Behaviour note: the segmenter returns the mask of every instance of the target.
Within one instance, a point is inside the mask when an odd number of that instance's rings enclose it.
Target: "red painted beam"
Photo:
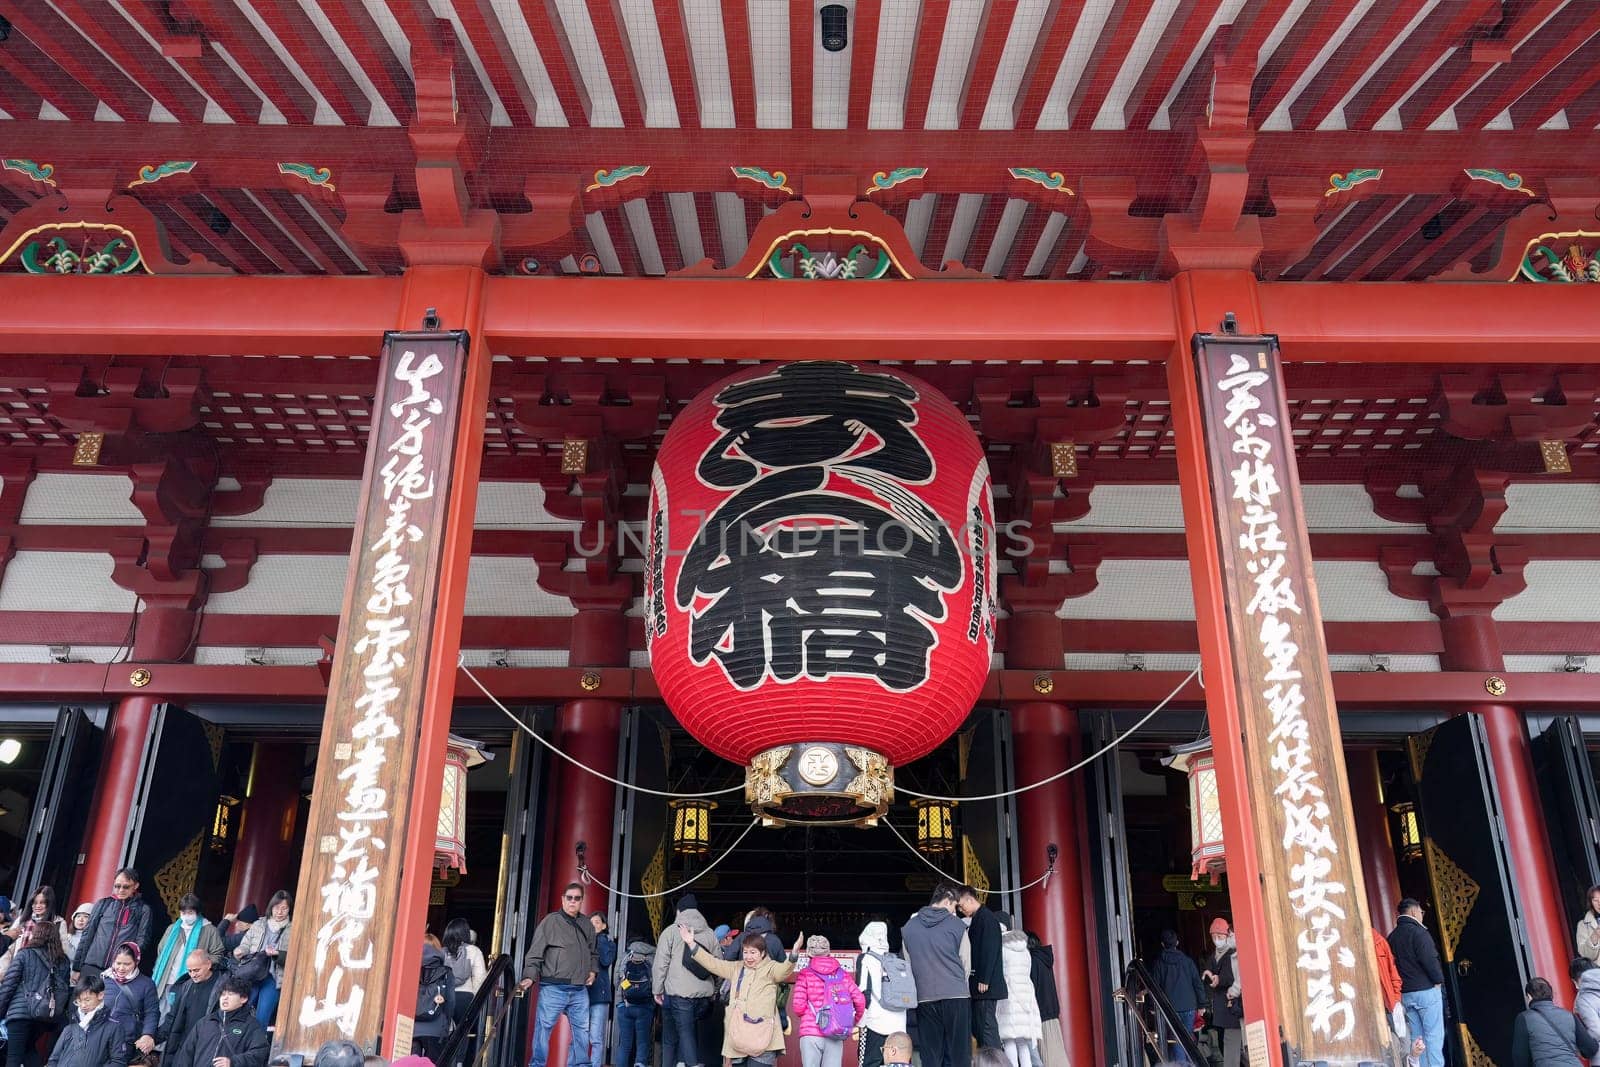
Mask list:
[[[206,665],[128,662],[109,666],[97,664],[0,664],[0,692],[12,698],[65,699],[140,695],[129,676],[136,669],[149,670],[164,696],[179,700],[225,700],[319,703],[326,699],[326,689],[317,667]],[[1004,670],[991,673],[981,700],[1024,703],[1039,699],[1033,684],[1042,672],[1054,682],[1054,696],[1073,705],[1146,709],[1169,694],[1184,677],[1183,672],[1127,671],[1071,671],[1045,672]],[[1452,707],[1482,705],[1486,672],[1340,672],[1333,675],[1334,694],[1341,711],[1407,711],[1445,713]],[[641,668],[485,668],[474,672],[497,697],[508,703],[584,698],[655,702],[661,700],[650,670]],[[1521,712],[1588,710],[1600,703],[1600,676],[1590,674],[1500,672]],[[1189,682],[1173,703],[1174,710],[1199,708],[1203,699],[1199,685]],[[464,674],[458,674],[454,693],[461,702],[482,703],[482,694]],[[579,682],[588,672],[598,675],[599,687],[588,691]]]
[[[1576,49],[1600,30],[1600,6],[1579,3],[1565,6],[1524,45],[1516,50],[1511,62],[1502,65],[1457,104],[1455,110],[1458,126],[1463,129],[1478,128],[1489,122],[1541,82]]]
[[[0,336],[0,353],[59,355],[87,352],[133,355],[203,355],[221,352],[376,356],[384,331],[393,328],[398,313],[402,281],[398,278],[167,277],[145,276],[61,278],[8,274],[0,279],[0,303],[7,307],[7,328]]]
[[[747,4],[724,4],[722,10],[723,28],[731,91],[734,103],[736,127],[744,130],[754,129],[756,124],[755,88]]]
[[[682,0],[655,0],[654,10],[677,115],[677,126],[686,129],[696,129],[700,126],[699,83],[685,24]],[[744,32],[743,56],[746,78],[735,78],[735,42],[726,25],[734,13],[724,7],[725,36],[729,59],[730,89],[734,99],[736,126],[747,129],[754,128],[754,84],[749,76],[750,60],[746,6],[737,5]]]
[[[1600,84],[1600,33],[1582,45],[1548,75],[1546,79],[1510,106],[1513,124],[1519,128],[1536,128],[1579,99],[1593,87]],[[1593,121],[1584,126],[1582,113],[1567,116],[1572,129],[1593,129]]]
[[[868,128],[876,63],[877,44],[879,39],[881,7],[877,3],[857,4],[854,18],[847,125],[850,129],[863,130]]]
[[[1353,88],[1410,22],[1416,14],[1414,0],[1380,0],[1352,28],[1334,54],[1294,101],[1289,110],[1293,126],[1297,129],[1315,129]],[[1446,42],[1413,33],[1402,47],[1402,51],[1423,54],[1430,62],[1446,47]],[[1331,31],[1325,26],[1323,34]]]
[[[42,0],[0,0],[0,11],[12,24],[13,33],[20,32],[49,53],[65,71],[125,120],[142,121],[149,119],[153,98],[109,60],[69,22]],[[116,17],[114,13],[104,12],[98,18]],[[132,37],[131,27],[125,30]]]
[[[463,0],[454,7],[463,30],[482,64],[494,92],[501,102],[514,126],[527,130],[537,122],[537,104],[533,91],[529,85],[490,0]]]
[[[311,125],[316,112],[316,100],[239,9],[229,0],[187,0],[189,8],[204,26],[208,35],[224,45],[233,59],[292,125]]]
[[[280,4],[263,4],[255,9],[271,31],[292,53],[295,60],[346,126],[365,126],[373,106],[366,94],[357,84],[316,26],[298,3]]]
[[[958,128],[978,130],[983,118],[1013,21],[1017,15],[1018,5],[1003,3],[997,13],[993,0],[985,0],[961,92]],[[1010,18],[1000,17],[1009,12]]]
[[[910,66],[907,77],[903,130],[922,130],[925,126],[935,76],[950,11],[950,0],[924,0],[919,12]]]
[[[643,94],[636,65],[618,0],[587,0],[587,8],[606,72],[625,128],[641,128],[645,125],[642,104]]]
[[[130,26],[125,18],[109,5],[92,3],[88,0],[55,0],[54,6],[82,33],[181,122],[200,123],[206,110],[206,98],[180,75],[171,62]],[[148,113],[136,117],[146,119]]]
[[[1461,5],[1442,4],[1429,14],[1413,32],[1407,44],[1396,51],[1354,96],[1345,108],[1346,129],[1371,129],[1430,69],[1443,49],[1449,47],[1470,47],[1470,43],[1463,45],[1464,39],[1483,18],[1489,5],[1480,1]],[[1412,47],[1411,42],[1420,42],[1425,47]],[[1491,5],[1498,10],[1498,2]]]
[[[1282,101],[1311,61],[1324,47],[1333,28],[1339,26],[1354,8],[1356,0],[1325,0],[1312,8],[1305,9],[1263,67],[1258,71],[1252,86],[1250,111],[1256,125],[1264,122]]]
[[[1474,41],[1460,48],[1442,65],[1400,107],[1402,122],[1407,129],[1421,130],[1429,126],[1498,64],[1504,61],[1515,46],[1540,26],[1556,11],[1569,4],[1570,0],[1528,0],[1507,8],[1507,18],[1496,29],[1492,38]]]
[[[809,2],[791,3],[789,10],[791,129],[798,131],[809,131],[813,124],[814,50],[817,31],[815,25],[815,5]]]
[[[1123,111],[1124,126],[1130,130],[1142,130],[1148,128],[1177,77],[1194,52],[1220,5],[1221,0],[1181,0],[1125,104]]]
[[[389,109],[403,126],[408,124],[415,110],[414,86],[410,74],[391,48],[362,0],[318,0],[321,9],[340,36]]]
[[[521,0],[521,9],[541,58],[551,79],[558,100],[570,127],[589,126],[592,122],[592,105],[578,68],[570,41],[553,0]]]
[[[1069,128],[1076,130],[1092,128],[1116,78],[1120,73],[1135,40],[1150,12],[1154,0],[1116,0],[1113,8],[1092,48],[1090,59],[1084,68],[1073,91],[1069,106]]]
[[[1014,127],[1019,130],[1035,129],[1084,8],[1084,0],[1053,0],[1044,18],[1019,87],[1014,106]]]
[[[37,95],[74,121],[91,122],[97,109],[97,101],[94,95],[38,47],[21,30],[15,30],[0,50],[0,65],[32,93]],[[62,130],[60,122],[52,121],[47,124],[54,129],[59,144]],[[36,113],[26,117],[36,119]]]
[[[0,108],[14,119],[28,120],[37,118],[43,100],[42,96],[18,79],[11,69],[0,61]]]

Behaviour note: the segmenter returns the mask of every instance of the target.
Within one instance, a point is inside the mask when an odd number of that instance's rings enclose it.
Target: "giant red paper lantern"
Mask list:
[[[848,780],[882,775],[860,755],[876,753],[893,766],[922,757],[954,732],[972,708],[988,674],[993,642],[994,522],[989,469],[977,437],[964,417],[943,394],[897,369],[817,361],[749,368],[704,391],[675,419],[663,443],[653,471],[646,565],[646,624],[651,663],[660,691],[679,720],[707,748],[728,759],[787,774],[791,785],[828,794]]]

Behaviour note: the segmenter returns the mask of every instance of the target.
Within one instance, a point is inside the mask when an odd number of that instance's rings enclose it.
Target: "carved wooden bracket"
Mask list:
[[[1530,244],[1544,235],[1572,231],[1600,232],[1600,184],[1592,180],[1554,179],[1547,182],[1546,197],[1530,203],[1501,229],[1494,258],[1483,271],[1475,271],[1469,262],[1459,262],[1430,279],[1442,281],[1511,281],[1518,277],[1524,257]],[[1508,198],[1522,200],[1507,193]]]
[[[119,191],[114,171],[72,173],[53,193],[17,212],[0,231],[0,270],[65,274],[125,274],[216,275],[233,273],[230,269],[197,255],[183,262],[177,261],[165,228],[145,204]]]
[[[1594,424],[1600,392],[1595,376],[1583,373],[1502,372],[1486,383],[1480,377],[1467,374],[1439,374],[1435,397],[1443,430],[1465,440],[1533,442],[1544,440],[1567,440],[1578,436]]]

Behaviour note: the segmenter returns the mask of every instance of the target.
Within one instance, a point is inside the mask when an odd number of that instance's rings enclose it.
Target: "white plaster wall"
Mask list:
[[[40,472],[36,475],[25,496],[20,522],[29,525],[144,525],[144,517],[131,502],[132,482],[129,477],[120,475]]]
[[[109,553],[76,553],[23,550],[15,553],[0,582],[0,611],[60,611],[130,613],[135,605],[135,595],[117,586],[111,579],[114,561]]]

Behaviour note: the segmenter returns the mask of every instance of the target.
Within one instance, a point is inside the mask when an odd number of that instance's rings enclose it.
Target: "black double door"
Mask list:
[[[1600,883],[1600,803],[1597,799],[1593,768],[1577,718],[1566,717],[1554,720],[1533,742],[1534,762],[1561,895],[1570,925],[1575,926],[1587,907],[1589,889]]]
[[[62,896],[72,882],[93,801],[94,787],[103,748],[103,731],[83,708],[63,707],[59,712],[51,734],[23,841],[11,895],[13,901],[26,901],[37,886],[51,886]],[[70,912],[72,904],[58,899],[58,907]]]
[[[1511,1065],[1512,1027],[1524,1004],[1523,989],[1531,971],[1524,918],[1505,840],[1506,833],[1482,718],[1464,713],[1407,740],[1433,905],[1430,927],[1440,940],[1448,994],[1447,1034],[1454,1051],[1449,1063]]]

